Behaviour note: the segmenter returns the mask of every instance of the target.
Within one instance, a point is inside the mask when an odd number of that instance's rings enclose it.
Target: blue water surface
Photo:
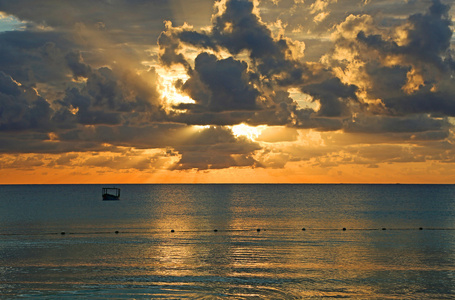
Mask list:
[[[117,185],[122,190],[121,201],[101,201],[101,185],[0,185],[0,298],[116,298],[160,298],[309,299],[332,298],[375,299],[450,299],[455,297],[455,185],[218,185]]]

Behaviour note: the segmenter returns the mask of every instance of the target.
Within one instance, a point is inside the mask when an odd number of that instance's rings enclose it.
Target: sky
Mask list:
[[[454,30],[455,2],[445,0],[151,0],[14,0],[0,0],[0,184],[119,183],[455,183],[455,43]]]

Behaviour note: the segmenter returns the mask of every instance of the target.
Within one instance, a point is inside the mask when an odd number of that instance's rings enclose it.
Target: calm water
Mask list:
[[[455,185],[122,185],[122,201],[101,201],[101,185],[39,185],[35,186],[0,186],[0,299],[24,297],[54,299],[69,298],[114,299],[163,298],[303,299],[337,298],[372,299],[455,299]]]

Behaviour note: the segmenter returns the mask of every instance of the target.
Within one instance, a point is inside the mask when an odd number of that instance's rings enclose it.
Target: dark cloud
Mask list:
[[[216,12],[212,20],[212,26],[210,32],[197,32],[190,29],[182,30],[178,30],[174,32],[176,38],[184,43],[206,49],[212,49],[216,50],[220,47],[224,48],[234,55],[238,54],[244,50],[248,51],[251,58],[258,59],[272,58],[282,56],[280,46],[281,45],[273,40],[270,30],[262,23],[257,15],[253,13],[254,6],[252,2],[245,0],[231,0],[224,1],[222,6],[221,11]],[[159,42],[160,46],[164,43]]]
[[[258,162],[253,159],[253,154],[261,148],[259,144],[242,137],[235,137],[230,129],[224,127],[190,128],[184,125],[174,124],[161,124],[142,127],[116,126],[98,126],[94,128],[83,128],[75,129],[61,135],[60,139],[66,143],[75,143],[82,147],[87,144],[87,150],[92,150],[93,143],[104,143],[126,147],[134,144],[137,149],[164,148],[171,148],[175,155],[182,155],[174,169],[220,169],[235,166],[259,166]]]
[[[266,0],[259,1],[259,8],[261,11],[261,17],[265,22],[272,23],[278,19],[287,25],[285,29],[286,35],[296,39],[302,39],[302,35],[305,35],[305,42],[307,42],[307,37],[316,38],[326,34],[332,31],[334,27],[341,23],[350,15],[369,15],[376,18],[380,27],[391,27],[401,24],[403,19],[410,15],[420,13],[428,8],[428,1],[391,1],[387,0],[367,1],[351,0],[335,1],[327,0],[323,1],[315,0],[296,1],[292,0],[282,0],[278,1]]]
[[[91,72],[91,67],[86,64],[83,61],[80,51],[73,51],[66,54],[65,58],[68,66],[71,70],[75,78],[83,77],[87,78]]]
[[[92,127],[78,127],[61,133],[59,137],[61,141],[73,143],[104,143],[116,146],[129,147],[133,146],[140,149],[161,148],[171,147],[178,144],[185,138],[185,134],[191,132],[187,126],[182,124],[168,123],[158,123],[154,124],[149,124],[141,126],[130,126],[126,125],[120,126],[116,126],[100,125]]]
[[[179,105],[178,108],[185,109],[189,109],[190,111],[183,113],[175,114],[169,117],[170,120],[180,123],[191,125],[218,125],[218,126],[239,124],[254,117],[255,113],[251,111],[237,111],[215,112],[206,112],[203,107],[201,112],[197,111],[197,107],[193,104],[188,105]]]
[[[453,32],[451,28],[452,23],[448,13],[450,7],[441,3],[439,0],[433,0],[433,2],[428,13],[412,15],[409,19],[409,21],[412,27],[408,34],[409,43],[405,46],[405,50],[406,55],[410,53],[424,61],[427,60],[432,63],[441,68],[445,68],[441,56],[446,53],[450,46],[450,42]]]
[[[41,32],[14,31],[0,33],[0,70],[10,75],[16,80],[31,87],[37,83],[57,83],[63,81],[69,71],[66,66],[64,57],[64,53],[72,48],[74,44],[67,40],[63,35],[53,32]]]
[[[75,114],[77,118],[77,122],[81,124],[87,125],[104,124],[109,124],[111,125],[120,124],[120,114],[117,112],[109,112],[102,108],[102,103],[99,103],[105,98],[101,96],[97,98],[92,99],[90,96],[81,94],[79,90],[74,88],[67,91],[66,97],[64,99],[64,103],[70,107],[74,107],[77,111]],[[92,106],[92,100],[98,101],[98,105],[96,102]],[[96,106],[100,107],[97,110]],[[111,107],[113,104],[111,101]]]
[[[174,63],[179,63],[187,67],[188,63],[179,51],[182,47],[180,43],[194,46],[203,49],[210,49],[217,51],[221,48],[226,50],[234,56],[246,51],[254,66],[261,75],[271,78],[277,75],[281,85],[287,85],[302,81],[304,67],[297,61],[286,57],[292,56],[291,41],[282,37],[276,40],[269,29],[253,11],[254,6],[252,2],[245,0],[230,0],[225,1],[221,11],[216,12],[209,32],[197,32],[189,28],[168,28],[167,32],[162,33],[158,42],[162,52],[160,56],[161,60],[167,65]]]
[[[236,55],[244,51],[248,52],[251,60],[255,63],[258,71],[261,75],[266,76],[271,79],[276,76],[281,85],[287,85],[301,82],[304,71],[304,67],[297,61],[287,58],[291,55],[292,51],[287,39],[281,37],[274,39],[270,30],[259,18],[253,11],[253,2],[242,0],[230,0],[225,2],[225,9],[214,18],[211,35],[218,45],[228,50],[231,54]]]
[[[447,91],[447,92],[442,91],[438,92],[423,91],[418,93],[401,97],[389,98],[384,99],[383,101],[388,108],[394,113],[402,115],[405,114],[433,113],[436,117],[443,116],[455,116],[455,93]]]
[[[357,100],[356,92],[358,88],[354,85],[345,85],[337,78],[331,78],[320,83],[308,85],[302,88],[302,92],[306,93],[314,97],[314,99],[319,101],[320,105],[320,108],[317,114],[318,116],[327,117],[338,117],[348,115],[350,112],[348,106],[348,102]]]
[[[259,167],[260,165],[253,157],[254,152],[262,148],[258,144],[242,137],[236,139],[230,129],[219,127],[210,127],[193,134],[179,145],[175,147],[175,150],[182,155],[181,160],[176,164],[175,169],[197,169],[201,170],[210,169],[220,169],[232,167]]]
[[[45,130],[51,128],[50,119],[52,111],[48,102],[37,94],[33,89],[22,87],[9,76],[0,70],[0,131],[12,131],[32,129],[39,130]]]
[[[253,2],[242,0],[229,0],[222,3],[220,10],[216,12],[210,31],[195,32],[191,27],[174,27],[168,26],[167,31],[163,32],[158,42],[161,50],[160,58],[166,65],[179,64],[184,65],[190,78],[184,82],[178,82],[177,87],[194,99],[196,104],[179,104],[175,108],[187,111],[183,114],[179,115],[172,119],[187,122],[191,124],[219,124],[232,125],[242,122],[250,124],[286,125],[322,129],[327,125],[329,130],[339,129],[341,125],[340,120],[329,120],[325,117],[339,117],[348,115],[348,102],[356,99],[354,86],[344,85],[328,71],[308,66],[293,54],[293,41],[280,37],[275,39],[270,30],[253,11]],[[300,86],[306,81],[302,91],[315,96],[322,106],[318,114],[311,109],[301,109],[285,90],[289,86]],[[233,56],[219,60],[215,55],[204,52],[200,53],[194,61],[194,68],[190,68],[191,62],[181,51],[186,44],[203,50],[227,51]],[[253,113],[226,113],[240,110],[257,110]],[[248,55],[248,59],[242,60],[238,58],[245,51]]]
[[[85,75],[87,80],[80,88],[75,88],[67,89],[65,96],[62,100],[58,102],[66,111],[73,110],[78,123],[86,125],[102,124],[119,125],[126,117],[130,122],[137,118],[154,117],[159,118],[161,109],[158,103],[159,94],[156,89],[156,75],[153,68],[142,77],[132,72],[124,70],[118,70],[117,73],[106,67],[101,68],[92,71],[90,67],[81,62],[77,55],[75,58],[72,52],[70,56],[74,76],[77,77]],[[70,115],[60,112],[60,118],[66,115],[71,117]],[[151,80],[149,83],[147,79]]]
[[[191,78],[183,84],[182,90],[195,100],[197,105],[204,107],[211,111],[252,110],[256,108],[256,99],[260,93],[251,85],[246,63],[230,58],[219,60],[213,55],[205,53],[200,53],[195,60],[195,67]]]
[[[442,4],[439,0],[434,0],[427,13],[410,15],[407,22],[407,39],[405,45],[399,45],[392,41],[388,41],[379,35],[367,35],[362,32],[356,37],[360,42],[377,51],[382,55],[399,55],[403,65],[390,68],[369,68],[368,73],[372,77],[375,87],[374,95],[381,97],[386,107],[393,113],[402,115],[407,114],[432,113],[438,115],[454,116],[455,100],[455,92],[450,86],[454,84],[451,57],[450,43],[452,35],[451,20],[448,14],[449,6]],[[414,74],[421,76],[420,86],[415,87],[412,91],[408,92],[404,89],[406,82],[410,80],[409,76],[410,72],[409,65],[413,68]],[[374,74],[381,74],[375,78]],[[385,69],[390,71],[384,73]]]
[[[364,101],[360,112],[357,107],[353,112],[363,118],[362,126],[368,125],[361,130],[376,132],[385,126],[396,126],[399,131],[403,124],[408,124],[407,130],[419,132],[431,124],[446,123],[437,117],[454,115],[455,96],[451,50],[452,24],[448,6],[437,0],[433,0],[425,13],[413,13],[403,21],[379,28],[371,16],[350,16],[338,27],[333,55],[336,59],[330,63],[340,69],[347,75],[343,80],[357,86],[357,95],[362,94],[366,97],[358,101]],[[381,124],[376,124],[379,119],[361,115],[367,111],[376,114],[390,116],[381,118]],[[352,130],[360,125],[345,122],[346,130]]]
[[[399,65],[391,66],[382,66],[379,62],[375,61],[371,61],[365,64],[365,70],[369,77],[372,83],[370,89],[369,87],[369,92],[372,97],[375,97],[380,99],[384,99],[392,97],[398,97],[404,95],[403,86],[405,86],[407,82],[407,73],[412,69],[408,66],[403,66]]]
[[[438,131],[447,129],[450,125],[446,119],[436,119],[423,115],[417,115],[410,117],[373,116],[367,116],[366,115],[353,119],[356,121],[348,123],[345,130],[348,132],[359,132],[375,134],[390,133],[418,133],[430,131]]]
[[[315,116],[314,111],[310,109],[303,109],[297,111],[297,115],[295,127],[298,128],[302,128],[309,129],[313,128],[320,131],[333,131],[343,129],[344,125],[343,119],[337,118],[331,118],[319,117]]]
[[[158,39],[158,43],[160,47],[160,54],[159,58],[161,63],[165,66],[169,67],[175,64],[182,64],[187,69],[191,69],[189,64],[186,60],[183,54],[179,53],[181,51],[181,47],[179,43],[173,36],[173,31],[169,32],[162,32]]]
[[[182,42],[187,44],[196,45],[204,49],[211,49],[218,50],[218,45],[216,42],[209,33],[205,32],[200,33],[196,31],[190,30],[186,30],[178,33],[178,37]],[[159,41],[159,45],[163,45],[162,41]]]
[[[281,55],[281,50],[278,43],[275,42],[271,36],[271,32],[265,25],[261,23],[257,15],[253,13],[253,2],[242,0],[231,0],[225,2],[225,10],[219,15],[214,18],[212,30],[213,38],[222,46],[234,54],[238,54],[244,50],[249,50],[251,58],[262,59],[270,57],[275,57]]]
[[[403,60],[407,63],[419,67],[423,64],[429,64],[443,71],[447,71],[447,66],[444,62],[444,58],[449,52],[451,40],[453,32],[451,28],[452,22],[448,13],[450,8],[449,6],[442,3],[438,0],[433,0],[432,5],[428,8],[428,12],[424,14],[420,13],[411,15],[407,21],[407,25],[404,29],[406,33],[406,39],[404,44],[400,45],[396,42],[389,39],[385,39],[381,34],[367,34],[363,31],[360,31],[357,36],[358,41],[378,51],[382,55],[392,54],[401,55]]]

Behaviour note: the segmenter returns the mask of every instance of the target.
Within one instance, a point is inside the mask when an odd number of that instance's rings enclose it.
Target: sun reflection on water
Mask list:
[[[0,241],[0,292],[10,297],[36,296],[42,291],[51,295],[66,296],[128,298],[148,297],[177,298],[259,298],[274,299],[339,297],[359,299],[446,298],[452,295],[455,278],[455,258],[452,254],[455,247],[455,230],[421,230],[417,228],[399,229],[399,221],[383,229],[377,226],[379,215],[389,206],[378,188],[373,188],[375,192],[361,193],[342,193],[343,187],[321,186],[280,186],[268,187],[267,195],[260,191],[261,185],[206,185],[202,186],[182,185],[164,186],[135,186],[140,192],[128,198],[128,187],[123,187],[125,198],[115,203],[97,202],[96,210],[107,218],[102,231],[93,223],[82,231],[64,234],[3,235]],[[396,194],[393,201],[396,206],[386,212],[391,215],[398,209],[406,210],[404,219],[409,221],[412,211],[398,206]],[[441,224],[449,224],[452,217],[439,214],[444,219]],[[341,202],[331,201],[335,189]],[[119,232],[107,231],[115,225]],[[323,201],[317,196],[324,195]],[[440,191],[439,198],[444,198]]]

